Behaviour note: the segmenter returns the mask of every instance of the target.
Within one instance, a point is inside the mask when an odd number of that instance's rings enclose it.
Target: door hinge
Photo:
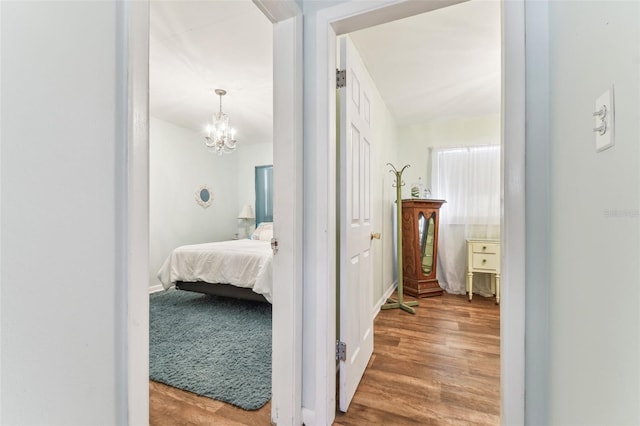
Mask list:
[[[346,361],[346,342],[336,341],[336,360],[342,361]]]
[[[346,87],[346,70],[340,70],[336,69],[336,85],[337,89],[341,88]]]
[[[278,242],[277,238],[273,237],[271,240],[271,247],[274,255],[276,255],[278,252]]]

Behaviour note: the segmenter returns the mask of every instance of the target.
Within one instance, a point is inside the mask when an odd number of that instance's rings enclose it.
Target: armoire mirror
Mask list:
[[[418,218],[419,240],[421,249],[420,253],[421,261],[421,268],[424,275],[430,275],[433,269],[433,256],[434,246],[435,224],[435,213],[432,212],[428,219],[421,211]]]

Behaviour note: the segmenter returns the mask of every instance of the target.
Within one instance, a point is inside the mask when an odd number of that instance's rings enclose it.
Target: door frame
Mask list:
[[[378,0],[373,2],[352,1],[327,8],[306,16],[305,49],[307,53],[305,79],[305,190],[305,229],[316,237],[313,245],[305,243],[305,310],[317,312],[316,319],[305,325],[305,332],[314,336],[305,341],[304,352],[315,354],[311,361],[313,372],[304,371],[306,384],[303,390],[307,409],[302,410],[305,424],[331,424],[335,416],[336,402],[335,396],[336,264],[336,221],[334,216],[336,195],[336,123],[335,102],[336,36],[393,20],[411,16],[464,1],[446,0],[428,2],[405,0]],[[502,245],[503,261],[502,274],[505,285],[502,293],[501,314],[501,418],[502,424],[524,424],[524,400],[525,250],[525,51],[524,0],[502,1],[502,115],[501,119],[503,178]]]
[[[279,241],[279,253],[274,258],[272,395],[271,420],[276,424],[301,424],[302,362],[302,93],[302,14],[295,0],[252,0],[273,24],[274,83],[274,164],[286,164],[290,166],[274,168],[274,216],[282,218],[274,223],[274,234]],[[123,18],[123,42],[126,47],[126,79],[123,84],[126,95],[124,109],[127,117],[126,178],[125,212],[121,218],[126,239],[125,270],[122,279],[126,286],[123,295],[127,318],[126,323],[126,391],[127,419],[129,425],[145,425],[149,423],[149,290],[148,276],[149,254],[149,106],[149,0],[124,2],[121,11]],[[288,188],[284,192],[277,188]]]

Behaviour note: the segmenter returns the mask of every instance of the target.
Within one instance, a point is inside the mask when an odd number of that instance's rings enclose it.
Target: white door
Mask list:
[[[339,327],[340,341],[346,344],[345,360],[340,360],[339,405],[341,411],[346,412],[373,351],[372,285],[371,224],[371,163],[372,143],[370,127],[370,91],[367,86],[368,75],[351,40],[344,36],[340,41],[340,69],[346,70],[346,86],[339,89],[340,127],[339,137],[340,153],[340,227]]]

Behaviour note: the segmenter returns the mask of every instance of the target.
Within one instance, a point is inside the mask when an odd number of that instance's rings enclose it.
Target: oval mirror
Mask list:
[[[195,198],[198,204],[205,208],[209,207],[213,200],[213,194],[209,188],[205,185],[202,185],[196,193],[196,197]]]

